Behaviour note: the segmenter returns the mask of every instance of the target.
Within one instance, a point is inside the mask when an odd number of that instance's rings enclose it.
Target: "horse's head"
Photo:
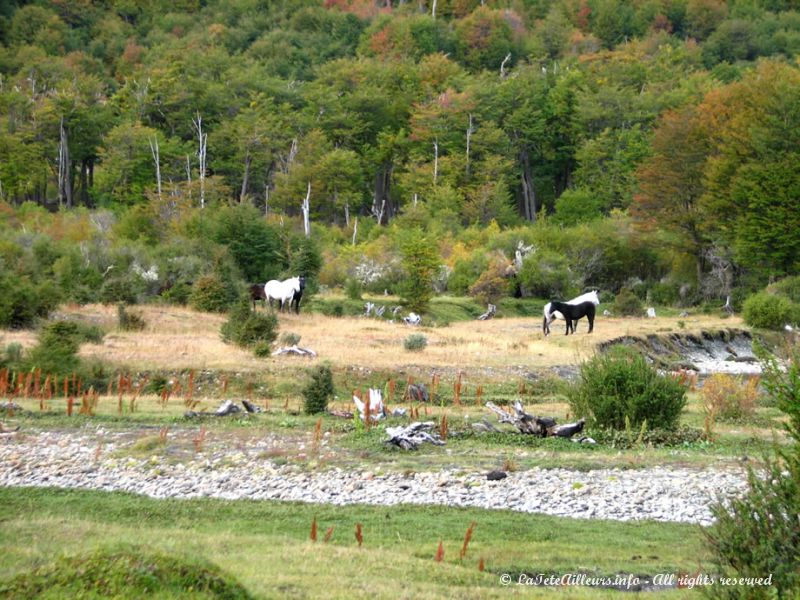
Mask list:
[[[598,291],[599,290],[593,290],[587,294],[587,299],[592,302],[597,306],[600,302]]]
[[[304,275],[300,275],[298,279],[299,281],[299,291],[303,291],[305,289],[306,283],[306,279]]]

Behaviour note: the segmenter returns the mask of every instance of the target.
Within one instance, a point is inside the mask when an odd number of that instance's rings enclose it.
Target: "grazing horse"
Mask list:
[[[560,312],[551,308],[551,303],[547,303],[544,308],[543,332],[545,336],[549,335],[550,331],[549,327],[553,320],[560,318],[564,318]],[[595,305],[599,305],[600,302],[597,290],[593,290],[593,291],[583,294],[567,302],[567,304],[576,305],[588,301],[592,302]]]
[[[251,299],[253,304],[253,310],[257,309],[256,308],[256,302],[260,300],[264,301],[264,304],[266,308],[267,297],[265,291],[265,286],[261,284],[254,284],[249,287]]]
[[[565,335],[569,335],[571,329],[575,334],[575,323],[582,317],[587,316],[589,323],[589,328],[588,333],[592,333],[596,309],[595,303],[588,301],[575,305],[557,301],[551,301],[551,308],[558,311],[563,315],[566,322],[566,331]]]
[[[266,283],[264,287],[265,295],[272,307],[272,300],[276,300],[280,302],[279,309],[282,311],[287,305],[291,311],[291,305],[294,300],[296,295],[299,294],[297,301],[297,310],[299,313],[299,299],[305,286],[305,277],[293,277],[283,281],[273,280]]]

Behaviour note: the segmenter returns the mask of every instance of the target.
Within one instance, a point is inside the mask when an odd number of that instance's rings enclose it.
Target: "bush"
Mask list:
[[[800,303],[800,276],[790,276],[792,277],[787,277],[768,287],[768,290],[785,297],[796,303]]]
[[[767,360],[764,371],[764,385],[770,397],[789,418],[783,426],[791,441],[789,445],[774,444],[775,457],[766,457],[763,470],[750,468],[748,472],[748,490],[743,497],[735,499],[728,505],[720,503],[711,508],[717,523],[705,531],[706,539],[715,557],[716,570],[722,577],[772,577],[771,585],[765,588],[738,586],[716,586],[705,591],[712,598],[796,598],[800,596],[800,575],[797,558],[800,553],[800,356],[795,348],[785,373],[773,360]]]
[[[426,238],[420,229],[413,229],[406,233],[406,238],[400,243],[403,257],[402,262],[406,277],[401,286],[401,295],[403,304],[411,311],[422,313],[427,311],[429,302],[433,294],[433,279],[439,268],[439,255],[434,240]]]
[[[26,367],[31,370],[40,369],[43,373],[63,375],[70,374],[78,370],[80,364],[80,360],[77,354],[82,339],[79,328],[75,322],[58,321],[45,326],[40,333],[38,344],[30,350],[29,354],[25,361]]]
[[[615,298],[613,308],[614,314],[622,316],[634,316],[641,317],[645,311],[642,303],[638,296],[631,290],[627,288],[623,288]]]
[[[303,389],[302,394],[304,398],[304,412],[307,414],[318,414],[326,411],[328,401],[333,397],[334,389],[331,369],[326,365],[321,365],[310,371],[310,375],[311,379]]]
[[[0,595],[4,597],[29,598],[43,597],[58,598],[143,598],[155,595],[177,599],[200,598],[224,598],[232,600],[252,600],[252,595],[238,581],[212,563],[153,552],[147,547],[125,547],[117,549],[100,549],[89,555],[59,557],[56,561],[6,579],[0,586]]]
[[[250,307],[250,298],[243,295],[238,302],[230,312],[228,320],[221,326],[221,334],[224,341],[248,348],[252,348],[258,351],[257,356],[269,355],[269,345],[277,339],[277,318],[273,312],[253,312]]]
[[[345,290],[346,297],[352,300],[362,300],[363,286],[360,281],[354,278],[350,278],[346,281]]]
[[[798,318],[798,306],[785,297],[764,292],[760,292],[749,297],[745,300],[743,308],[743,318],[749,326],[765,329],[781,330],[787,324],[796,322]]]
[[[718,373],[709,377],[703,384],[702,393],[706,413],[715,419],[728,420],[734,420],[752,416],[755,411],[755,406],[758,395],[758,379],[754,378],[745,383],[739,378],[735,378],[729,375]]]
[[[221,278],[214,274],[210,274],[202,277],[194,283],[189,299],[190,306],[197,310],[207,312],[225,312],[229,307],[231,303],[231,291]]]
[[[118,326],[121,331],[141,331],[146,327],[146,323],[143,317],[139,313],[127,311],[124,303],[119,303],[117,308]]]
[[[568,259],[559,253],[543,249],[525,259],[519,272],[518,277],[524,295],[545,298],[559,297],[564,298],[570,297],[577,288],[573,281],[574,277],[569,265]]]
[[[286,346],[291,346],[299,344],[301,337],[300,335],[292,332],[287,332],[282,335],[280,339],[281,343]]]
[[[406,337],[403,344],[405,349],[408,351],[420,351],[424,350],[427,345],[428,341],[425,335],[418,334],[412,334]]]
[[[7,328],[23,328],[33,326],[37,318],[45,318],[57,305],[59,301],[58,291],[47,281],[39,285],[34,285],[26,278],[16,277],[0,273],[0,327]]]
[[[581,367],[579,382],[570,389],[569,398],[571,408],[575,415],[586,417],[590,424],[597,427],[623,430],[627,427],[639,429],[645,421],[649,429],[674,429],[677,425],[679,416],[686,403],[686,390],[677,380],[659,375],[655,368],[648,364],[644,356],[629,348],[617,347],[586,362]]]
[[[139,290],[132,277],[121,276],[106,280],[102,285],[99,292],[99,299],[104,304],[111,304],[123,302],[129,304],[136,304]]]

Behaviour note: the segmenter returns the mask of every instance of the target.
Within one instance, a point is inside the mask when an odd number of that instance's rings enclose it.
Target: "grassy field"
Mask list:
[[[270,360],[256,359],[251,352],[223,343],[218,330],[226,317],[172,306],[149,305],[137,307],[148,325],[143,332],[116,332],[117,314],[113,305],[62,306],[60,316],[78,318],[102,326],[109,331],[102,344],[85,344],[80,353],[85,357],[96,357],[132,370],[205,369],[245,372],[290,372],[318,361],[327,361],[340,370],[362,369],[429,374],[434,369],[445,372],[464,371],[466,376],[498,381],[550,366],[577,364],[592,354],[598,343],[625,335],[644,335],[682,330],[688,332],[742,326],[741,318],[698,314],[690,317],[664,316],[653,319],[598,317],[593,334],[585,335],[586,323],[581,321],[578,335],[563,336],[563,320],[553,326],[553,334],[546,338],[542,335],[540,317],[497,318],[489,321],[456,321],[445,327],[410,327],[384,320],[355,317],[330,317],[319,313],[283,314],[279,316],[281,334],[291,332],[301,336],[301,345],[317,351],[318,359],[283,357]],[[29,346],[35,344],[35,333],[1,331],[0,345],[16,342]],[[421,333],[428,338],[428,346],[422,353],[403,350],[403,340],[411,333]]]
[[[168,553],[173,556],[208,560],[258,598],[476,598],[541,597],[546,593],[540,588],[501,584],[500,575],[509,574],[516,583],[520,573],[539,574],[585,573],[597,576],[623,574],[694,573],[708,562],[699,527],[673,524],[582,521],[500,511],[430,507],[399,506],[390,508],[359,506],[337,507],[288,503],[207,500],[155,500],[123,494],[43,489],[0,489],[0,503],[3,507],[0,543],[4,556],[0,571],[0,597],[13,597],[6,587],[14,576],[47,564],[60,555],[79,556],[102,549]],[[612,598],[621,594],[598,588],[548,588],[546,595],[573,598]],[[464,559],[459,558],[466,530],[473,521],[476,525]],[[688,589],[661,593],[667,599],[693,596]],[[362,523],[363,546],[359,547],[355,538],[355,523]],[[310,541],[311,522],[317,519],[318,542]],[[441,563],[434,560],[440,540],[445,554]],[[324,532],[334,526],[331,542],[323,543]],[[485,572],[477,567],[483,558]]]
[[[67,414],[66,399],[13,398],[25,411],[1,416],[5,427],[21,426],[19,437],[52,430],[78,430],[102,451],[104,431],[122,432],[126,438],[114,456],[179,461],[194,458],[198,450],[193,441],[202,427],[205,436],[201,453],[273,440],[265,459],[311,472],[331,467],[403,472],[454,469],[473,471],[528,469],[535,467],[636,468],[658,465],[733,468],[760,456],[774,435],[781,413],[763,405],[748,421],[714,424],[713,438],[662,446],[602,442],[595,446],[524,436],[511,432],[476,435],[470,424],[479,419],[497,423],[482,405],[487,399],[502,403],[519,397],[533,413],[570,420],[565,382],[549,371],[553,367],[578,365],[601,342],[621,336],[740,327],[739,318],[661,316],[655,319],[598,318],[595,333],[564,337],[561,323],[544,339],[537,307],[519,306],[514,314],[537,313],[532,317],[504,317],[485,322],[455,320],[446,326],[412,328],[375,319],[318,314],[280,315],[280,332],[301,335],[301,344],[319,352],[318,359],[287,357],[261,359],[221,341],[218,330],[225,317],[165,306],[136,306],[148,325],[142,333],[116,330],[116,308],[97,305],[60,307],[60,316],[94,323],[107,331],[103,343],[82,345],[82,357],[99,359],[137,379],[158,374],[180,381],[184,389],[164,402],[154,393],[101,394],[93,416]],[[39,567],[55,568],[59,556],[78,557],[64,569],[89,574],[90,553],[162,553],[188,561],[206,561],[255,598],[505,598],[509,596],[599,598],[618,597],[620,593],[597,588],[543,589],[500,584],[500,575],[585,573],[595,575],[709,572],[700,527],[648,522],[633,524],[599,521],[582,521],[500,511],[438,507],[333,507],[270,502],[154,500],[121,494],[40,489],[0,489],[2,513],[0,582]],[[394,451],[383,445],[383,427],[366,431],[351,420],[324,415],[319,424],[326,443],[318,452],[311,451],[317,418],[303,415],[301,393],[306,368],[323,361],[332,365],[338,396],[331,409],[351,410],[350,391],[395,381],[400,391],[410,378],[429,384],[438,376],[436,400],[418,407],[422,419],[448,418],[450,436],[445,447],[426,446],[414,453]],[[196,410],[214,410],[224,397],[236,400],[247,397],[265,410],[260,415],[191,419],[183,417],[189,403]],[[693,391],[680,422],[702,430],[705,418],[701,396]],[[422,352],[405,352],[402,340],[413,331],[427,335],[430,345]],[[17,341],[27,348],[36,343],[35,332],[0,332],[0,346]],[[322,537],[328,527],[336,527],[330,544],[307,539],[315,517]],[[466,559],[457,557],[467,526],[477,523]],[[79,596],[82,583],[73,581],[49,597]],[[464,307],[443,298],[440,313],[450,316]],[[356,521],[364,525],[364,547],[357,547],[353,533]],[[694,595],[697,591],[675,590],[662,593],[671,599]],[[0,597],[18,597],[24,586],[11,591],[0,584]],[[461,403],[453,404],[455,381],[461,377]],[[191,398],[186,393],[190,371],[197,375]],[[444,562],[433,561],[439,541],[443,541]],[[389,405],[412,408],[397,395]],[[42,573],[30,575],[25,586],[43,580]],[[163,598],[180,597],[164,590]],[[487,570],[477,570],[482,557]]]

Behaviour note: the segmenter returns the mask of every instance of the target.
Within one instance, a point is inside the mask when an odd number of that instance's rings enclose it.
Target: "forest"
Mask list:
[[[508,297],[564,298],[593,287],[606,299],[630,292],[651,305],[720,307],[729,296],[738,311],[748,296],[777,281],[783,292],[780,323],[800,319],[800,210],[800,3],[795,0],[276,0],[43,0],[0,3],[0,326],[25,326],[61,302],[142,302],[154,299],[225,311],[244,284],[303,272],[310,277],[310,288],[399,294],[421,308],[430,294],[469,295],[484,303]]]

